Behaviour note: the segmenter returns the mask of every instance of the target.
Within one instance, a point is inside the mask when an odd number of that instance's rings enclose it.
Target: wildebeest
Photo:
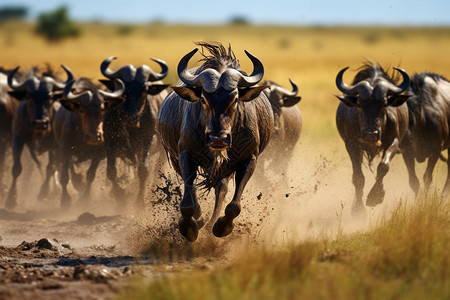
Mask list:
[[[136,68],[130,64],[124,65],[115,71],[111,70],[108,65],[117,57],[109,57],[102,62],[101,67],[102,74],[109,79],[121,79],[125,85],[125,90],[123,94],[125,101],[115,109],[107,112],[105,116],[105,142],[107,154],[107,176],[112,183],[112,192],[116,199],[124,201],[124,191],[119,185],[117,177],[116,158],[126,158],[137,168],[139,181],[139,190],[137,194],[137,202],[144,202],[145,183],[149,173],[149,159],[153,138],[156,134],[156,120],[159,108],[167,93],[165,89],[169,86],[160,81],[168,74],[168,66],[163,60],[153,59],[161,68],[161,72],[157,73],[145,64]],[[101,80],[104,84],[109,85],[110,81]]]
[[[12,132],[12,125],[14,113],[19,103],[18,100],[11,96],[8,92],[12,91],[9,87],[7,81],[7,75],[9,72],[1,68],[0,69],[0,190],[1,188],[0,195],[4,194],[3,193],[3,188],[4,166],[5,158],[7,151],[11,148]]]
[[[259,59],[245,51],[255,67],[252,74],[248,76],[242,71],[230,45],[228,50],[221,44],[201,42],[197,44],[208,50],[211,55],[202,57],[203,64],[194,71],[187,69],[188,62],[199,49],[192,50],[180,60],[177,71],[180,80],[163,102],[158,115],[157,130],[174,168],[184,181],[184,192],[180,205],[181,217],[179,221],[179,231],[189,241],[196,240],[201,222],[201,210],[197,199],[195,179],[199,168],[204,178],[199,184],[206,189],[215,188],[215,208],[210,222],[215,222],[226,195],[229,178],[235,173],[235,192],[232,200],[225,209],[225,216],[217,219],[212,230],[215,236],[222,237],[232,233],[233,221],[240,213],[241,207],[240,201],[244,188],[254,172],[259,154],[264,150],[270,139],[274,125],[272,108],[265,94],[261,93],[267,86],[255,86],[263,78],[264,70],[263,65]]]
[[[60,165],[60,182],[62,186],[61,206],[68,207],[71,202],[71,198],[67,190],[67,186],[69,179],[69,170],[74,163],[79,163],[87,160],[91,160],[90,166],[86,173],[86,186],[82,198],[84,200],[89,196],[91,185],[95,177],[97,168],[101,160],[105,157],[103,125],[104,112],[112,109],[124,100],[120,97],[124,90],[124,85],[120,80],[116,80],[118,86],[117,90],[112,93],[102,91],[87,78],[80,78],[67,84],[64,90],[64,97],[60,101],[62,107],[57,111],[53,122],[55,138],[59,146],[58,157],[58,161]]]
[[[385,193],[383,185],[383,180],[389,169],[389,163],[402,145],[403,139],[408,128],[408,110],[405,102],[411,95],[401,94],[409,87],[410,78],[406,72],[399,68],[394,68],[403,76],[403,82],[398,86],[394,77],[387,74],[379,64],[366,63],[356,75],[351,86],[344,83],[342,77],[348,67],[341,70],[336,77],[336,84],[338,89],[345,94],[338,97],[341,102],[338,107],[336,117],[337,127],[340,135],[344,141],[346,149],[351,159],[353,170],[353,183],[355,187],[355,197],[352,209],[354,214],[365,212],[362,200],[365,179],[361,167],[364,152],[367,156],[370,164],[376,155],[382,152],[382,159],[377,168],[376,181],[367,197],[366,205],[375,206],[383,201]]]
[[[62,90],[65,86],[65,84],[73,79],[73,74],[66,66],[62,65],[67,75],[67,82],[59,82],[55,80],[55,76],[51,70],[46,73],[38,74],[41,72],[35,71],[31,72],[28,77],[21,83],[15,83],[13,79],[15,74],[20,67],[15,68],[8,76],[8,84],[13,90],[11,93],[15,98],[21,101],[16,110],[13,120],[13,132],[12,145],[13,163],[12,172],[13,178],[6,202],[6,207],[11,208],[15,207],[17,200],[17,179],[23,169],[20,160],[24,145],[28,146],[31,155],[35,162],[40,166],[35,153],[39,155],[45,152],[49,153],[48,163],[46,169],[46,176],[38,196],[41,199],[47,195],[49,181],[54,172],[54,162],[53,151],[48,151],[54,148],[54,140],[51,130],[51,120],[53,117],[53,105],[55,100],[62,96]]]
[[[264,160],[269,162],[268,169],[272,169],[280,173],[286,172],[289,160],[292,156],[294,148],[300,137],[302,126],[302,116],[299,108],[297,105],[302,97],[297,96],[298,90],[297,86],[293,81],[289,79],[292,86],[292,92],[271,81],[265,81],[261,84],[270,87],[263,91],[271,103],[274,115],[274,132],[271,140],[264,154]]]
[[[426,170],[423,176],[425,191],[428,191],[430,185],[432,180],[432,173],[442,151],[446,150],[450,154],[450,82],[442,76],[434,73],[425,72],[420,74],[416,74],[412,77],[410,86],[407,92],[413,96],[407,101],[409,113],[409,130],[407,136],[408,146],[402,151],[404,160],[408,169],[410,186],[417,195],[419,188],[419,181],[415,172],[415,159],[419,162],[423,162],[428,159]],[[442,192],[446,195],[450,194],[450,155],[447,159],[448,173],[446,182]]]

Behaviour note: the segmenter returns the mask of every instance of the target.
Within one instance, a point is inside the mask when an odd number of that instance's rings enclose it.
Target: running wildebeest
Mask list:
[[[94,180],[97,168],[100,162],[105,156],[103,125],[104,113],[112,109],[123,101],[122,95],[124,90],[124,85],[120,80],[116,80],[118,86],[117,90],[112,93],[102,91],[87,78],[80,78],[67,84],[64,90],[64,98],[60,99],[61,106],[57,112],[53,121],[54,132],[55,138],[58,144],[58,161],[60,165],[60,182],[62,186],[61,206],[68,207],[71,202],[71,198],[67,190],[67,186],[69,179],[69,170],[72,166],[74,162],[79,163],[87,160],[91,160],[90,166],[86,173],[86,187],[81,199],[86,200],[89,195],[92,182]],[[72,161],[74,157],[77,161]]]
[[[292,92],[271,81],[266,81],[261,84],[270,87],[263,91],[271,103],[274,115],[274,132],[271,140],[262,158],[265,161],[269,161],[268,169],[272,169],[279,173],[285,172],[292,156],[294,148],[300,137],[302,126],[302,116],[299,108],[297,105],[302,98],[297,95],[298,91],[298,87],[293,81],[289,79],[293,89]]]
[[[159,108],[167,94],[165,89],[169,86],[160,81],[168,74],[168,66],[163,60],[153,59],[162,69],[160,73],[155,73],[148,65],[143,65],[136,68],[130,64],[125,65],[114,71],[109,68],[111,61],[117,57],[109,57],[101,63],[101,73],[110,80],[101,80],[107,87],[113,79],[121,79],[125,85],[123,96],[125,100],[122,104],[105,114],[105,140],[107,160],[107,176],[112,184],[112,193],[117,200],[123,201],[125,192],[120,186],[117,179],[116,158],[126,158],[137,168],[139,181],[139,190],[136,198],[137,202],[144,203],[145,182],[149,175],[149,160],[152,147],[152,142],[156,133],[156,120]]]
[[[364,153],[366,154],[370,165],[376,155],[382,152],[382,159],[377,168],[376,181],[367,197],[366,205],[373,207],[381,203],[384,199],[385,192],[383,185],[383,180],[389,169],[390,162],[399,149],[403,147],[402,142],[408,127],[408,110],[405,102],[411,95],[401,94],[409,87],[410,78],[406,72],[399,68],[394,68],[403,76],[403,82],[397,86],[396,80],[388,75],[379,64],[365,63],[356,75],[351,86],[344,83],[342,77],[348,67],[341,70],[336,77],[336,84],[338,89],[345,94],[338,97],[341,102],[338,107],[336,117],[337,128],[352,162],[353,172],[353,183],[355,187],[355,197],[352,207],[352,213],[357,214],[365,211],[362,199],[365,179],[361,167]]]
[[[432,173],[442,151],[447,150],[450,155],[450,82],[442,76],[434,73],[426,73],[416,74],[412,77],[410,86],[407,92],[413,96],[407,102],[409,113],[409,129],[406,140],[411,143],[402,151],[404,160],[408,169],[410,186],[417,195],[419,191],[419,181],[415,172],[415,159],[419,162],[423,162],[428,159],[426,170],[423,176],[425,191],[428,191],[430,185],[432,180]],[[446,182],[442,192],[444,196],[450,194],[450,159],[447,159],[448,172]]]
[[[33,160],[40,166],[36,156],[48,151],[48,163],[46,169],[46,176],[39,192],[38,199],[44,199],[48,192],[48,187],[50,179],[54,172],[54,155],[53,150],[55,146],[53,135],[51,132],[51,121],[53,117],[53,110],[54,101],[58,99],[62,96],[62,91],[68,81],[73,80],[73,74],[66,66],[62,65],[67,75],[67,82],[59,82],[55,80],[56,77],[50,69],[45,73],[39,74],[39,70],[33,70],[25,80],[21,83],[16,83],[13,79],[15,74],[20,67],[15,68],[8,76],[8,84],[14,91],[10,93],[21,102],[16,110],[13,120],[13,134],[12,145],[13,163],[12,172],[13,178],[5,205],[10,209],[15,207],[17,202],[17,178],[22,173],[21,156],[24,146],[27,145]]]
[[[215,188],[215,205],[210,224],[216,220],[212,230],[215,236],[224,237],[232,232],[234,219],[240,214],[242,193],[255,168],[258,157],[267,145],[273,132],[274,125],[272,108],[265,94],[261,93],[267,86],[255,86],[263,78],[264,70],[263,65],[259,59],[245,51],[255,67],[252,74],[248,76],[242,71],[230,45],[228,50],[221,44],[200,42],[196,44],[207,49],[211,55],[203,55],[203,64],[195,69],[187,70],[188,62],[199,49],[195,49],[183,57],[178,64],[178,75],[180,80],[163,102],[158,115],[157,130],[174,168],[184,181],[184,192],[180,205],[181,217],[179,221],[179,231],[189,241],[196,241],[201,223],[201,209],[197,199],[195,179],[199,168],[204,180],[199,183],[205,189]],[[228,182],[233,173],[235,177],[235,192],[231,202],[226,207],[224,217],[217,218],[228,189]]]
[[[0,68],[0,190],[0,195],[4,194],[3,193],[4,175],[4,166],[5,158],[7,151],[11,148],[12,134],[12,125],[14,113],[19,103],[18,100],[8,93],[12,91],[9,87],[7,81],[7,74],[10,72]]]

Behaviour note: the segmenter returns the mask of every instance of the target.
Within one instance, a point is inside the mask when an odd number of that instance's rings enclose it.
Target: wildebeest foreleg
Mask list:
[[[117,176],[116,159],[114,155],[108,155],[107,160],[107,178],[111,181],[112,185],[112,189],[111,192],[114,197],[117,201],[123,202],[124,200],[125,192],[119,185],[117,181]]]
[[[0,195],[3,196],[3,192],[4,188],[3,184],[4,184],[3,178],[4,176],[4,163],[5,159],[6,149],[7,144],[3,142],[1,146],[0,144],[0,190]]]
[[[355,188],[355,195],[354,200],[352,206],[352,215],[357,216],[365,213],[365,210],[362,199],[363,195],[363,190],[365,182],[365,178],[361,168],[362,164],[363,152],[359,147],[355,147],[351,145],[346,144],[346,148],[351,160],[353,173],[352,176],[352,181]]]
[[[436,164],[439,158],[440,154],[440,152],[436,152],[438,153],[434,153],[428,157],[427,167],[423,176],[424,185],[425,193],[427,193],[429,189],[430,185],[432,181],[432,174]]]
[[[448,149],[447,154],[448,152],[447,161],[447,179],[444,187],[443,190],[442,194],[445,196],[449,196],[450,194],[450,149]]]
[[[150,151],[148,146],[143,152],[144,152],[143,157],[138,167],[139,189],[136,199],[137,208],[138,207],[143,207],[145,194],[145,183],[149,175],[149,157]]]
[[[82,201],[86,201],[89,199],[92,182],[94,181],[96,173],[96,171],[100,162],[100,159],[96,158],[94,159],[92,159],[91,162],[89,169],[87,170],[86,177],[86,188],[80,200]]]
[[[201,212],[196,193],[196,188],[194,185],[194,181],[197,175],[197,171],[198,165],[187,150],[182,150],[179,156],[179,165],[184,184],[184,192],[183,197],[180,203],[180,211],[182,216],[179,221],[179,228],[180,232],[188,241],[192,242],[196,240],[198,235],[198,225],[196,220],[201,216]]]
[[[228,185],[230,177],[226,177],[221,180],[218,185],[215,186],[215,204],[214,208],[213,213],[208,223],[208,227],[211,228],[218,218],[221,209],[225,198],[228,191]]]
[[[69,181],[69,165],[71,161],[70,148],[67,144],[63,142],[61,148],[61,155],[60,178],[60,183],[62,187],[61,201],[61,205],[63,208],[67,208],[70,206],[71,202],[71,197],[67,190],[67,186]]]
[[[390,162],[395,155],[399,148],[399,143],[396,137],[393,142],[385,152],[382,159],[377,168],[376,182],[370,191],[367,198],[366,205],[372,207],[382,203],[383,202],[385,193],[383,185],[383,179],[389,170],[389,166]]]
[[[223,237],[228,235],[232,232],[233,228],[233,221],[240,213],[241,209],[241,205],[240,203],[243,191],[248,181],[251,177],[255,169],[256,165],[256,156],[254,155],[237,168],[235,176],[236,186],[234,195],[232,200],[227,206],[225,210],[225,216],[218,219],[213,228],[213,234],[218,237]]]
[[[17,204],[17,179],[20,175],[22,171],[22,166],[20,160],[24,145],[23,141],[20,140],[18,136],[14,136],[12,144],[13,163],[12,172],[13,179],[9,190],[5,205],[9,209],[13,209]]]
[[[43,200],[48,196],[49,187],[49,183],[51,178],[55,172],[55,157],[54,152],[50,150],[48,154],[48,162],[46,168],[46,175],[44,181],[41,186],[40,191],[38,195],[38,200],[42,201]]]

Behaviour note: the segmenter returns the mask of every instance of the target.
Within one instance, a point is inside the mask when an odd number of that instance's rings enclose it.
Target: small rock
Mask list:
[[[43,238],[37,242],[37,247],[40,249],[42,249],[55,250],[56,252],[57,248],[53,243],[48,239],[47,238]]]

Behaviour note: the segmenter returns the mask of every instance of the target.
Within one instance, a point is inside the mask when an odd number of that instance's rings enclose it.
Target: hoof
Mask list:
[[[232,222],[232,220],[228,222],[226,221],[225,217],[220,217],[216,222],[213,227],[213,234],[217,237],[224,237],[228,235],[232,232],[234,226]]]
[[[197,221],[193,218],[191,217],[186,220],[185,218],[181,217],[179,221],[179,230],[182,235],[190,242],[193,242],[197,239],[198,235],[198,226]]]
[[[384,199],[385,193],[384,189],[382,188],[378,188],[380,189],[373,187],[367,196],[366,205],[370,207],[374,207],[382,203]]]

